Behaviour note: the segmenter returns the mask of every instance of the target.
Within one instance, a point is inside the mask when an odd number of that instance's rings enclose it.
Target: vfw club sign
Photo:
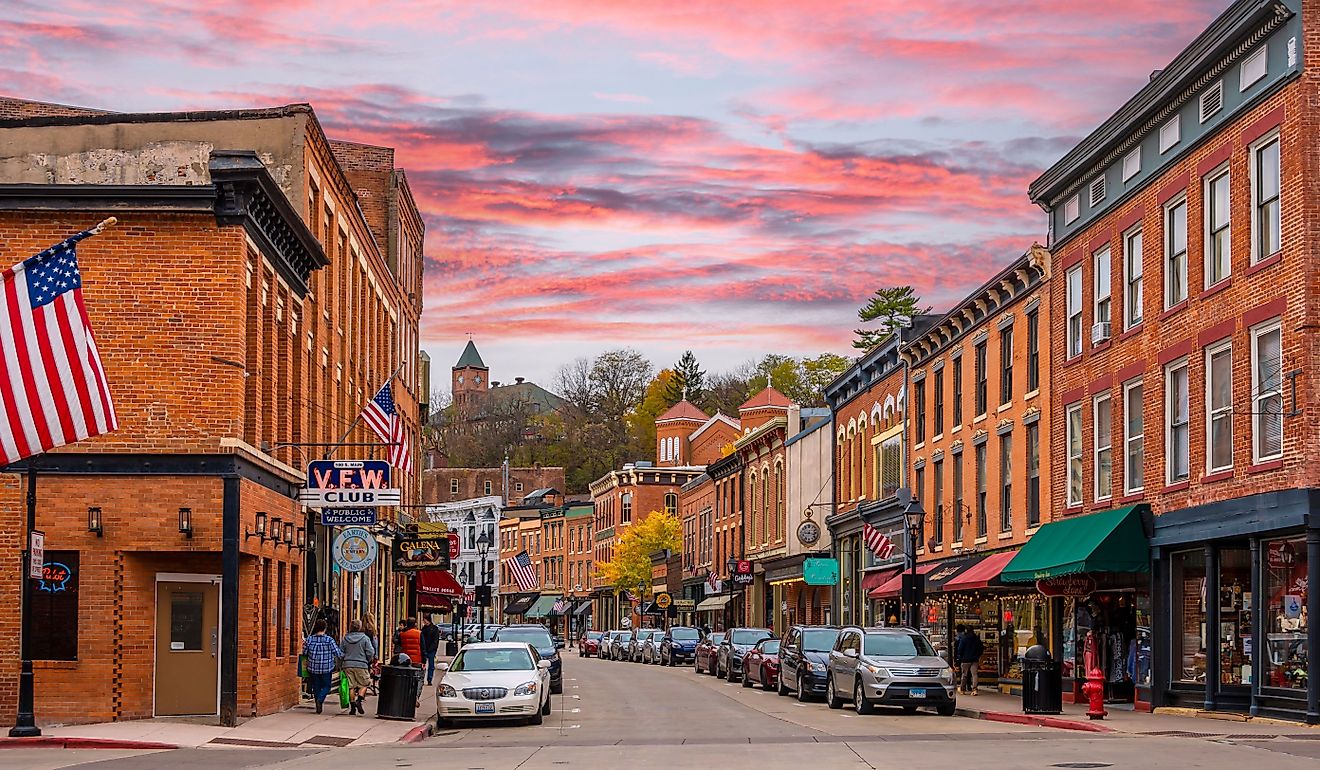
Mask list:
[[[389,487],[391,467],[388,462],[375,460],[348,460],[340,461],[320,460],[309,463],[307,471],[307,486],[300,490],[299,500],[302,505],[318,508],[357,508],[377,506],[397,507],[401,501],[401,489]]]

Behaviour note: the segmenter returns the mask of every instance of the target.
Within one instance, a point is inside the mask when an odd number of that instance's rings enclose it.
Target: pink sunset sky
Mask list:
[[[940,0],[859,2],[554,0],[347,2],[339,0],[142,0],[114,5],[92,0],[7,0],[0,21],[0,94],[126,111],[246,107],[308,101],[333,137],[396,147],[428,225],[424,344],[438,366],[439,384],[471,332],[496,380],[523,375],[547,384],[562,362],[613,347],[636,346],[662,367],[690,347],[709,370],[723,370],[762,353],[849,353],[856,309],[876,287],[910,283],[940,311],[1045,235],[1044,215],[1026,199],[1026,184],[1140,87],[1227,4],[1217,1]]]

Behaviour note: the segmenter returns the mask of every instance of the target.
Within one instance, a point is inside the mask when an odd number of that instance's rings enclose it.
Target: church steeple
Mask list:
[[[468,368],[487,369],[473,341],[469,339],[454,369]]]

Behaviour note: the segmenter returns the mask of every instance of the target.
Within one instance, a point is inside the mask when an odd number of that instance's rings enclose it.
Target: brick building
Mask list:
[[[488,496],[501,496],[508,505],[521,505],[527,495],[536,490],[545,488],[564,489],[566,483],[565,468],[557,466],[538,466],[528,467],[507,467],[507,481],[504,467],[481,468],[435,467],[421,471],[421,495],[424,502],[431,503],[453,502]]]
[[[745,490],[744,529],[745,535],[740,558],[750,561],[753,571],[753,582],[745,588],[746,622],[759,627],[771,625],[780,614],[773,590],[767,580],[766,564],[786,554],[786,493],[785,442],[791,411],[796,415],[797,406],[776,389],[768,387],[740,406],[740,422],[745,433],[734,442],[734,451],[738,458]]]
[[[724,455],[728,447],[741,433],[739,422],[720,413],[710,417],[689,401],[683,400],[656,418],[657,449],[656,454],[657,465],[664,467],[675,466],[704,466]]]
[[[176,114],[109,114],[6,101],[0,133],[0,240],[15,260],[29,256],[113,213],[120,225],[79,245],[84,293],[119,416],[120,430],[46,454],[37,460],[40,472],[37,526],[46,533],[46,560],[64,565],[71,577],[63,592],[37,590],[28,631],[35,658],[38,720],[69,723],[217,712],[224,724],[289,707],[298,700],[297,656],[304,631],[305,605],[316,599],[348,616],[372,611],[386,626],[397,613],[395,582],[384,558],[353,582],[328,570],[329,538],[296,502],[305,463],[319,452],[290,444],[338,441],[372,393],[397,370],[393,396],[413,438],[417,435],[417,342],[423,229],[401,173],[390,167],[393,241],[379,240],[358,206],[355,186],[371,187],[348,169],[372,167],[376,160],[341,160],[307,104],[257,110]],[[19,630],[12,612],[0,651],[8,669],[0,678],[0,717],[13,719]],[[0,504],[10,533],[22,531],[22,477],[0,473]],[[383,448],[347,448],[338,458],[385,457]],[[407,504],[417,500],[416,479],[395,474]],[[10,598],[19,592],[12,558],[0,584]],[[348,443],[380,442],[362,425],[347,434]]]
[[[1320,521],[1315,505],[1320,449],[1316,442],[1317,300],[1313,242],[1320,223],[1315,106],[1320,75],[1306,59],[1320,35],[1320,6],[1295,0],[1266,2],[1235,2],[1128,102],[1032,184],[1029,194],[1048,212],[1051,230],[1053,405],[1051,479],[1054,517],[1011,564],[1005,578],[1028,580],[1062,573],[1060,558],[1078,557],[1099,586],[1067,619],[1078,650],[1089,631],[1107,648],[1130,650],[1135,664],[1127,672],[1105,665],[1110,696],[1147,706],[1176,705],[1320,721],[1320,682],[1307,674],[1306,650],[1320,646],[1320,630],[1307,620],[1320,612],[1313,586],[1320,571]],[[1092,554],[1088,549],[1101,537],[1123,544],[1128,560]]]
[[[833,490],[833,451],[832,414],[828,408],[796,408],[789,411],[784,444],[784,456],[786,472],[784,528],[786,543],[784,555],[765,563],[765,578],[772,590],[771,605],[782,609],[772,614],[773,627],[779,634],[795,623],[824,623],[830,612],[833,588],[827,586],[809,585],[805,582],[804,565],[807,559],[819,556],[832,557],[831,537],[824,523],[832,508]]]

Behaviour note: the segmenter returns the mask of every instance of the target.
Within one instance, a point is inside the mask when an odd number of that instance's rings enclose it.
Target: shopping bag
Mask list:
[[[300,679],[305,679],[308,677],[307,664],[307,654],[301,654],[298,656],[297,669],[297,674]]]
[[[350,702],[350,691],[349,680],[345,673],[341,671],[339,678],[339,693],[340,707],[345,709],[349,708]]]

